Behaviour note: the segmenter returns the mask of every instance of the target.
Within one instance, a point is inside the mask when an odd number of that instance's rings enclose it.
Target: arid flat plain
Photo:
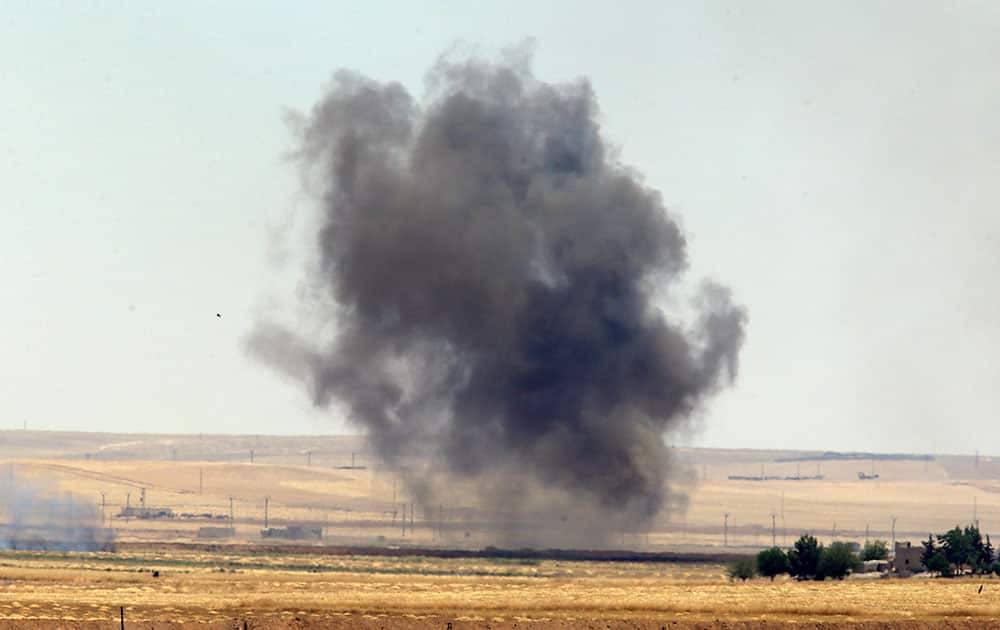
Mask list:
[[[929,533],[977,520],[985,533],[1000,522],[1000,462],[976,455],[904,459],[817,459],[818,453],[736,450],[676,449],[679,486],[687,495],[687,508],[660,517],[648,530],[617,532],[607,547],[637,551],[701,554],[702,562],[611,562],[537,558],[433,557],[421,549],[478,550],[496,543],[486,522],[457,492],[452,504],[418,508],[404,536],[399,506],[409,501],[403,481],[370,459],[359,437],[309,437],[125,435],[9,431],[0,433],[0,485],[28,487],[69,499],[115,537],[114,551],[0,551],[0,627],[117,628],[124,607],[126,627],[346,627],[501,628],[526,627],[771,627],[795,623],[797,627],[980,627],[1000,622],[1000,579],[849,579],[842,582],[728,581],[723,560],[728,554],[751,553],[774,542],[784,547],[806,530],[824,541],[881,538],[917,543]],[[262,539],[265,517],[270,528],[298,525],[320,531],[321,540]],[[123,515],[123,506],[171,509],[174,518],[146,519]],[[200,527],[229,527],[231,514],[233,535],[218,539],[199,538]],[[350,546],[391,549],[393,556],[350,552]],[[859,471],[879,478],[860,480]],[[729,477],[767,477],[760,481]]]

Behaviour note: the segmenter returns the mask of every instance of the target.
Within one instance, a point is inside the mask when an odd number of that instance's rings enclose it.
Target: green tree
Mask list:
[[[777,547],[773,547],[758,553],[756,561],[759,574],[768,577],[773,581],[775,576],[789,572],[789,567],[788,558],[783,550]]]
[[[828,577],[838,579],[844,579],[858,563],[858,559],[846,542],[833,542],[830,546],[822,550],[815,578],[821,580]]]
[[[992,561],[992,553],[989,554],[990,558],[986,559],[986,547],[981,534],[977,526],[973,525],[968,525],[963,529],[963,533],[969,552],[968,564],[973,573],[981,573],[986,571],[988,566]]]
[[[949,564],[954,565],[960,575],[964,573],[966,566],[973,564],[976,556],[975,550],[968,534],[968,528],[964,531],[958,526],[937,537],[941,545],[941,551]]]
[[[963,530],[963,535],[966,541],[966,545],[970,550],[968,563],[973,573],[987,574],[991,571],[990,567],[993,562],[993,547],[987,535],[985,542],[977,525],[968,525]]]
[[[814,536],[803,534],[794,544],[794,548],[788,552],[789,573],[799,579],[807,579],[816,575],[823,547],[819,544]]]
[[[928,571],[938,573],[944,577],[949,577],[953,574],[951,564],[947,559],[943,550],[939,549],[933,553],[924,564]]]
[[[941,551],[946,559],[956,570],[960,574],[970,571],[974,573],[984,573],[989,572],[993,559],[994,554],[992,545],[988,538],[984,541],[981,533],[977,526],[968,525],[963,528],[957,526],[946,532],[937,536]]]
[[[923,550],[921,554],[921,564],[928,570],[930,570],[929,564],[932,558],[934,557],[938,550],[935,543],[934,536],[930,533],[927,541],[921,543]]]
[[[980,550],[978,564],[981,573],[989,573],[993,571],[994,557],[994,550],[989,537],[987,534],[985,543],[982,546]]]
[[[862,560],[880,560],[887,559],[889,554],[888,543],[883,540],[874,540],[865,544],[862,553]]]
[[[750,579],[756,575],[757,567],[755,558],[751,556],[742,556],[733,561],[728,568],[728,574],[731,580],[739,578],[743,581]]]

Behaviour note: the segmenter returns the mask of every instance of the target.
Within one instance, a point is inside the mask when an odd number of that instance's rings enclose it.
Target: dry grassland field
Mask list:
[[[127,551],[115,554],[6,553],[1,559],[0,618],[16,626],[30,621],[67,627],[108,627],[119,619],[119,605],[126,605],[126,622],[142,628],[193,625],[222,628],[247,627],[367,627],[471,628],[628,627],[644,628],[709,626],[721,621],[736,627],[764,627],[794,620],[799,624],[845,625],[855,622],[948,623],[955,627],[980,627],[1000,615],[1000,583],[987,582],[987,590],[978,595],[978,582],[966,580],[850,580],[839,583],[798,583],[786,580],[732,584],[724,578],[722,565],[634,564],[542,561],[535,563],[417,558],[325,557],[246,553],[203,553],[179,551],[134,554]]]
[[[753,581],[733,584],[726,576],[725,557],[777,544],[787,545],[805,530],[824,540],[864,541],[866,526],[871,537],[890,539],[894,516],[896,540],[914,542],[975,517],[986,534],[1000,523],[1000,466],[990,458],[953,456],[906,460],[814,460],[811,453],[677,449],[678,475],[688,496],[687,510],[660,518],[649,531],[616,534],[612,547],[641,552],[670,552],[694,562],[614,562],[515,557],[476,557],[475,551],[500,542],[491,537],[488,520],[457,490],[453,505],[415,511],[412,529],[403,534],[398,506],[410,501],[403,484],[368,458],[358,437],[321,438],[121,435],[11,431],[0,434],[0,486],[69,498],[76,513],[90,513],[99,532],[113,532],[114,547],[106,551],[0,551],[0,627],[118,628],[124,606],[126,627],[285,628],[517,628],[840,627],[980,627],[1000,625],[1000,579],[865,579],[858,575],[841,582]],[[318,529],[321,539],[262,538],[267,500],[267,527],[303,526]],[[143,506],[172,510],[173,518],[125,518],[121,508]],[[213,540],[198,536],[199,527],[228,528],[231,508],[233,535]],[[857,473],[878,474],[879,479],[859,481]],[[783,477],[821,475],[823,479],[789,480]],[[769,477],[765,480],[733,480],[730,476]],[[460,557],[439,557],[446,548]]]

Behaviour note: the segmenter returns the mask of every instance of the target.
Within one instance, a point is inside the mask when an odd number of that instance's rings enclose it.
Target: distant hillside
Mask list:
[[[279,464],[305,464],[307,460],[314,464],[328,466],[350,465],[353,452],[359,465],[367,458],[364,438],[359,436],[297,436],[133,434],[19,430],[0,431],[0,459],[61,459],[186,461],[249,462],[252,450],[255,461]]]
[[[330,467],[352,465],[352,453],[356,465],[375,465],[363,436],[351,435],[309,436],[144,434],[19,430],[0,431],[0,459],[63,459],[107,461],[128,460],[171,461],[249,462],[252,450],[255,462],[285,465],[303,465],[307,463]],[[768,475],[827,474],[828,478],[854,479],[859,471],[870,470],[876,461],[886,465],[912,463],[904,476],[924,478],[923,472],[938,471],[939,478],[966,479],[1000,479],[1000,459],[987,456],[875,453],[792,450],[703,448],[673,448],[676,461],[690,467],[705,468],[698,476],[703,478],[713,469],[717,474],[760,475],[762,465]]]

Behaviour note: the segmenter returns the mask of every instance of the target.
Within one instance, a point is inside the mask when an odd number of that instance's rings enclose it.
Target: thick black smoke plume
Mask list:
[[[368,434],[378,454],[396,464],[428,444],[437,469],[475,481],[491,496],[521,501],[528,490],[549,489],[569,500],[546,504],[586,506],[590,513],[652,515],[665,501],[668,454],[662,434],[683,424],[710,394],[735,376],[746,316],[721,286],[706,284],[695,300],[696,317],[671,319],[652,303],[651,294],[675,288],[688,263],[684,236],[663,206],[660,195],[615,160],[600,134],[596,98],[587,80],[555,85],[536,79],[523,59],[493,64],[479,60],[441,61],[429,73],[429,96],[418,104],[399,83],[381,84],[349,71],[337,72],[326,95],[300,122],[301,144],[297,154],[322,196],[322,218],[315,242],[320,256],[310,278],[314,290],[309,311],[329,338],[262,324],[250,337],[250,348],[266,361],[306,382],[318,406],[339,399]],[[417,491],[431,492],[425,478]]]

